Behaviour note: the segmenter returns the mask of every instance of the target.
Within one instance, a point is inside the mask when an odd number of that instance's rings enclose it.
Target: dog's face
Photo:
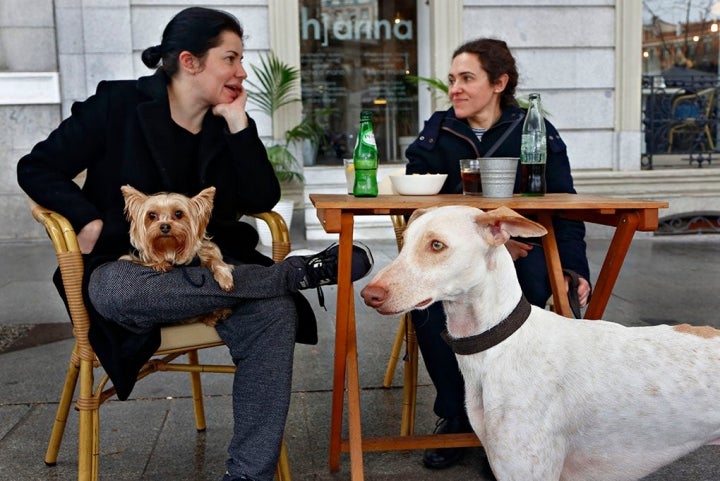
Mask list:
[[[546,234],[544,227],[521,216],[510,209],[502,207],[489,212],[467,206],[447,206],[416,211],[411,217],[405,230],[403,247],[398,257],[375,276],[362,293],[365,302],[382,314],[396,314],[414,309],[422,309],[437,301],[452,301],[471,290],[481,288],[483,283],[492,282],[491,277],[515,274],[510,256],[503,244],[512,236],[532,237]]]
[[[130,243],[138,250],[141,261],[147,264],[166,262],[179,265],[188,263],[193,259],[206,235],[205,230],[209,221],[216,189],[212,187],[206,188],[194,197],[190,198],[176,193],[162,193],[151,195],[146,195],[128,185],[121,188],[125,201],[125,213],[130,223]]]

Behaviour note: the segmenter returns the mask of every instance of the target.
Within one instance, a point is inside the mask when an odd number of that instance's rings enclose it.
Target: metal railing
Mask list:
[[[711,163],[713,154],[720,154],[720,129],[718,125],[720,82],[717,76],[697,75],[687,75],[686,77],[669,79],[660,75],[647,75],[643,77],[642,93],[642,123],[641,128],[644,143],[642,161],[642,168],[653,169],[653,157],[660,155],[678,155],[681,161],[699,167]]]

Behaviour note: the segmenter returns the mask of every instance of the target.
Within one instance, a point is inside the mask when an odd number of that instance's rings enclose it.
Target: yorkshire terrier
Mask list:
[[[177,265],[188,265],[198,256],[201,265],[209,268],[222,290],[230,292],[233,288],[232,266],[225,263],[217,245],[211,241],[206,231],[213,206],[215,187],[208,187],[192,198],[176,193],[162,193],[147,195],[126,184],[121,189],[125,202],[125,214],[130,224],[130,242],[137,252],[123,256],[119,260],[129,260],[165,273]],[[187,321],[189,322],[201,321],[212,326],[225,319],[232,313],[232,309],[220,309]]]

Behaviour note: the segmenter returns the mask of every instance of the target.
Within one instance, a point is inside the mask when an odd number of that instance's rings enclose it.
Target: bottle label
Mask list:
[[[370,146],[376,147],[376,142],[374,134],[374,133],[371,129],[371,131],[364,133],[362,137],[362,142],[367,145],[372,145]]]
[[[537,133],[523,133],[521,139],[521,163],[526,164],[545,164],[547,156],[546,147],[546,137]]]

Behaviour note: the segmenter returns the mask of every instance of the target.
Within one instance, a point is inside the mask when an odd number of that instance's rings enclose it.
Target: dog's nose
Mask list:
[[[160,229],[163,234],[168,234],[170,231],[171,230],[171,226],[168,224],[161,224]]]
[[[377,286],[368,285],[364,288],[363,288],[360,294],[366,304],[371,307],[376,308],[380,307],[385,301],[387,297],[387,292],[384,288]]]

